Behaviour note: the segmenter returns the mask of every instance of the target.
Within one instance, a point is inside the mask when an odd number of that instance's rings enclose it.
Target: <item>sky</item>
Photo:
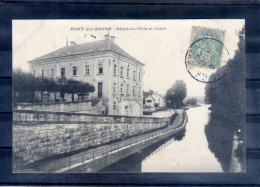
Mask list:
[[[243,19],[201,20],[197,20],[13,20],[13,69],[18,67],[28,72],[28,61],[36,58],[58,49],[66,45],[66,37],[70,43],[71,40],[78,44],[100,40],[104,40],[104,35],[108,33],[108,28],[110,29],[109,34],[115,37],[115,43],[139,61],[145,64],[144,69],[145,73],[144,78],[144,91],[151,89],[161,94],[165,94],[167,90],[174,84],[175,80],[181,79],[187,84],[187,96],[204,96],[205,83],[198,82],[190,76],[186,69],[185,62],[185,55],[189,47],[192,29],[192,26],[199,26],[208,28],[225,30],[225,37],[224,44],[229,52],[229,58],[233,58],[234,54],[237,49],[238,37],[239,32],[245,24]],[[96,38],[90,36],[93,34]]]

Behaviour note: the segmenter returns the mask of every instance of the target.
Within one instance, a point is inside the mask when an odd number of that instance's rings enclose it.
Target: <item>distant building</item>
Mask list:
[[[159,94],[156,93],[151,96],[154,98],[156,104],[157,102],[157,108],[159,108],[160,109],[165,107],[165,101],[163,96]]]
[[[155,94],[148,95],[145,99],[144,109],[145,107],[146,109],[147,110],[152,112],[165,107],[165,101],[163,97],[164,96],[159,95],[161,94],[153,93]]]
[[[115,37],[107,35],[105,35],[105,39],[98,41],[81,44],[78,45],[74,42],[70,42],[70,45],[64,47],[28,62],[30,67],[30,71],[36,76],[55,77],[53,78],[62,77],[71,78],[87,82],[95,86],[95,92],[89,95],[89,98],[102,100],[107,109],[106,113],[110,115],[123,115],[140,116],[143,112],[143,77],[144,73],[143,68],[144,64],[137,60],[122,49],[115,43]]]

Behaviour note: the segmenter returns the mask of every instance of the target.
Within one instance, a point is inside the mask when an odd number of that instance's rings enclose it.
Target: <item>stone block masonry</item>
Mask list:
[[[49,157],[66,153],[70,153],[76,151],[87,148],[104,144],[116,140],[123,139],[127,137],[158,129],[168,125],[170,118],[153,118],[141,117],[119,116],[107,116],[76,113],[39,111],[23,110],[13,110],[13,166],[16,167],[24,166]]]
[[[21,103],[17,104],[17,109],[22,110],[29,110],[41,111],[45,111],[64,112],[72,112],[87,111],[92,109],[91,104],[91,102],[69,102],[67,103],[40,103],[36,104],[26,103]]]

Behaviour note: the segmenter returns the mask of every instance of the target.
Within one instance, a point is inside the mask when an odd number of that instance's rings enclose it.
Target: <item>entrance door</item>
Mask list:
[[[102,98],[102,89],[103,91],[102,86],[103,88],[103,83],[101,82],[99,83],[98,84],[98,98]]]
[[[136,103],[135,106],[134,115],[136,116],[140,116],[140,105]]]

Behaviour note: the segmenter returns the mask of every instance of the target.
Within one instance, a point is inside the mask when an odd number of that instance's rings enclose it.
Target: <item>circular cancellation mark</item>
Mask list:
[[[192,43],[186,53],[185,58],[185,62],[186,68],[191,77],[196,80],[202,83],[212,83],[217,81],[221,79],[225,76],[226,72],[224,68],[222,71],[216,71],[218,70],[225,65],[229,59],[229,52],[223,43],[216,39],[207,37],[206,38],[202,38],[197,40]]]

